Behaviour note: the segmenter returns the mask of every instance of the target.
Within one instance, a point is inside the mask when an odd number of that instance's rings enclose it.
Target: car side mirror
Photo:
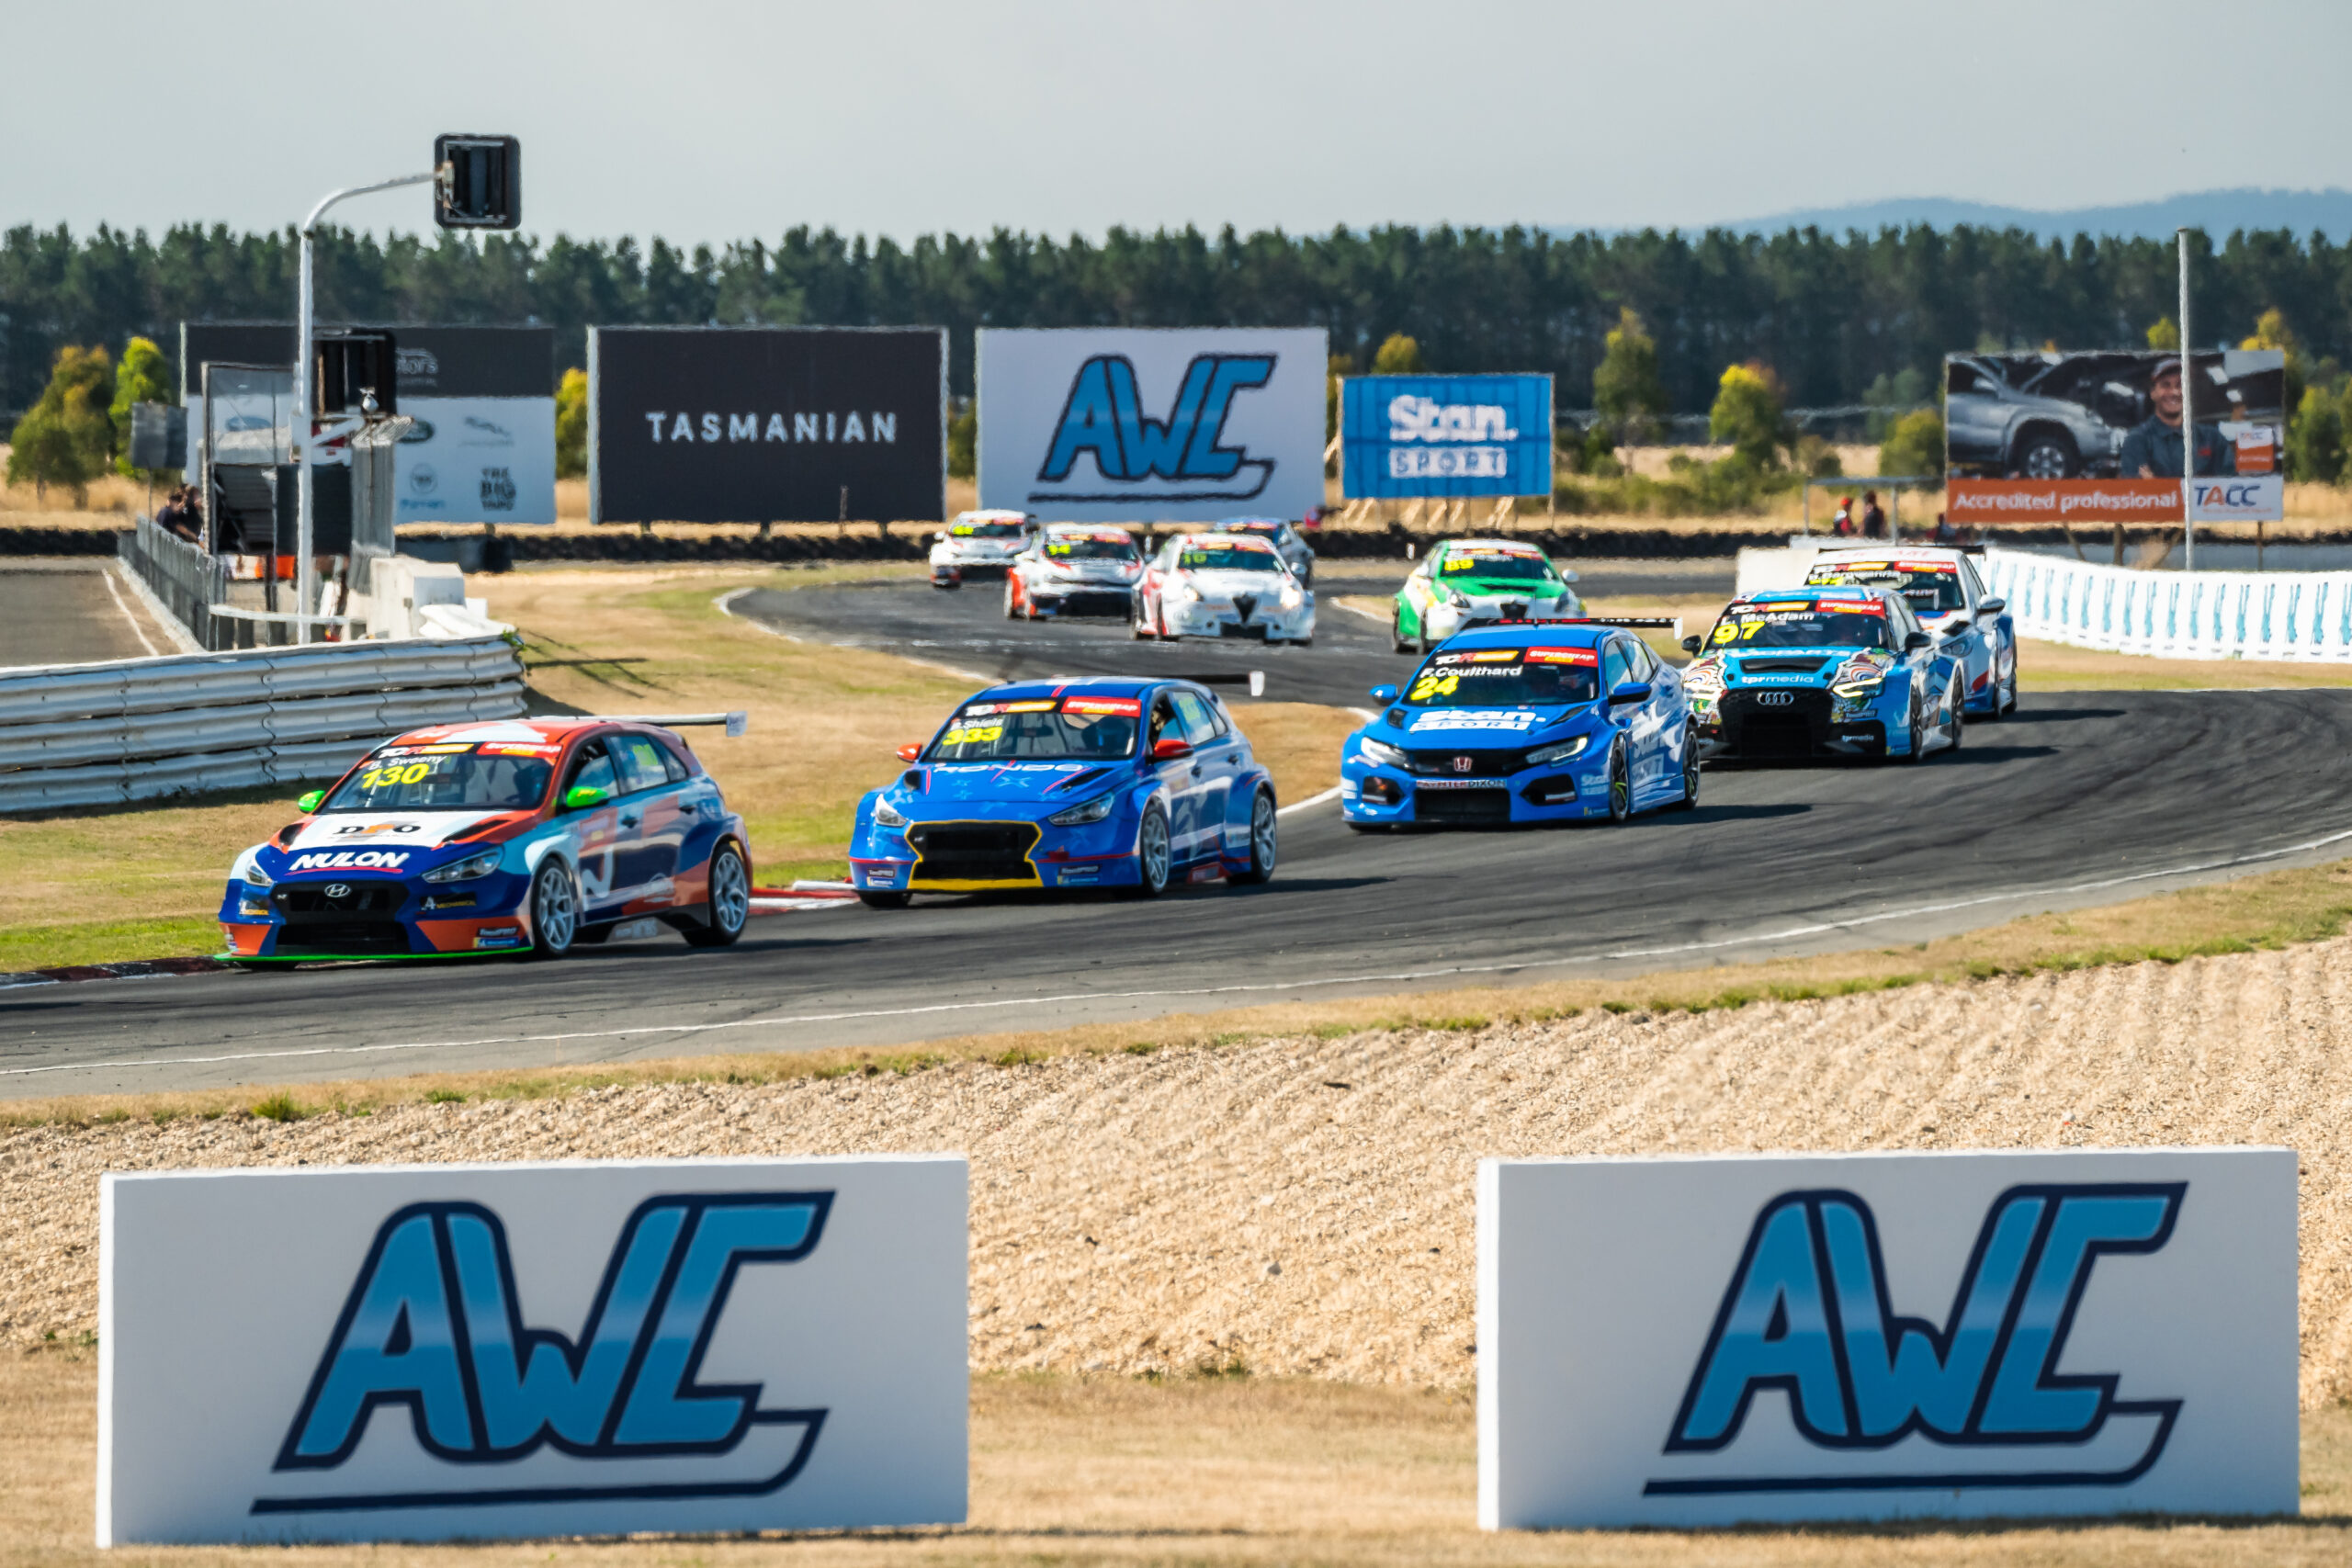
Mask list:
[[[1611,690],[1609,700],[1612,704],[1637,703],[1646,701],[1653,695],[1653,685],[1647,682],[1630,682],[1620,684]]]
[[[1680,645],[1686,652],[1695,655],[1700,653],[1704,646],[1704,638],[1701,636],[1696,634],[1684,637],[1681,640]]]
[[[607,788],[593,785],[575,785],[567,791],[563,798],[563,806],[566,810],[587,810],[602,805],[613,798],[613,792]]]
[[[903,761],[910,763],[920,761],[922,749],[922,743],[907,743],[896,749],[896,756]]]
[[[1398,694],[1398,688],[1393,685],[1383,684],[1372,687],[1367,694],[1374,702],[1384,705],[1395,702]]]
[[[296,803],[299,811],[307,814],[315,812],[325,797],[325,791],[313,791],[307,793],[299,797]]]
[[[948,538],[948,534],[944,530],[934,534],[934,542],[944,543]]]
[[[1933,640],[1926,632],[1914,632],[1907,635],[1904,646],[1906,652],[1928,647]]]
[[[1977,610],[1980,615],[1999,615],[2007,610],[2006,600],[1999,598],[1989,598],[1980,602]]]
[[[1152,760],[1156,761],[1170,761],[1182,760],[1192,755],[1194,750],[1188,740],[1176,737],[1166,737],[1153,743],[1151,750]]]

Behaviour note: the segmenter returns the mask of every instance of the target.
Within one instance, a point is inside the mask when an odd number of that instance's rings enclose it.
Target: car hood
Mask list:
[[[1465,579],[1449,578],[1442,585],[1475,598],[1503,599],[1537,601],[1563,596],[1569,592],[1566,585],[1552,583],[1532,583],[1525,581],[1473,577]]]
[[[1262,600],[1278,599],[1287,581],[1279,573],[1244,570],[1195,570],[1182,574],[1182,580],[1204,597],[1228,598],[1238,595],[1248,595]]]
[[[485,837],[449,850],[450,841],[489,822],[516,819],[520,814],[506,812],[455,811],[383,814],[334,813],[310,818],[284,849],[266,845],[262,852],[265,867],[275,875],[370,870],[413,873],[460,852],[472,852],[507,836]]]
[[[1410,746],[1434,744],[1510,744],[1541,734],[1550,740],[1574,732],[1564,728],[1568,721],[1595,711],[1596,704],[1581,703],[1560,705],[1511,706],[1418,709],[1405,706],[1402,724],[1378,723],[1367,732],[1390,744]]]
[[[901,784],[888,791],[894,807],[919,820],[951,818],[962,807],[979,805],[1057,810],[1088,798],[1124,776],[1133,760],[1109,763],[1072,761],[933,764],[925,767],[928,786],[920,792]],[[1070,782],[1080,774],[1098,774],[1075,784]]]
[[[1747,686],[1817,686],[1883,675],[1900,661],[1894,654],[1885,649],[1851,647],[1773,650],[1725,657],[1723,665],[1733,683]],[[1812,669],[1774,669],[1774,664],[1796,665],[1810,662]]]

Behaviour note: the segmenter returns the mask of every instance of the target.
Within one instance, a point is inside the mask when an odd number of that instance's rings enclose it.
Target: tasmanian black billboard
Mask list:
[[[591,520],[596,522],[823,522],[843,518],[936,521],[944,518],[944,328],[593,328],[589,338]]]

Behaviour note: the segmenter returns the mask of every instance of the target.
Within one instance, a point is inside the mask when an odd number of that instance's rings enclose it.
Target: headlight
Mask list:
[[[1360,753],[1363,760],[1374,764],[1403,769],[1408,769],[1408,761],[1406,754],[1398,749],[1372,739],[1367,738],[1359,740]]]
[[[1108,817],[1115,807],[1117,792],[1112,791],[1079,805],[1051,815],[1046,819],[1049,824],[1063,827],[1072,827],[1098,822]]]
[[[256,852],[250,850],[241,855],[233,866],[231,874],[232,880],[240,881],[251,886],[266,889],[274,886],[274,880],[261,868]]]
[[[476,879],[487,875],[496,869],[503,855],[503,849],[491,849],[424,874],[424,880],[435,883],[451,883]]]
[[[1444,603],[1456,608],[1468,608],[1473,604],[1469,597],[1449,587],[1440,589]]]
[[[1589,735],[1549,745],[1529,751],[1526,761],[1530,766],[1547,766],[1570,760],[1584,752],[1591,739]]]
[[[1883,677],[1836,684],[1832,689],[1835,695],[1851,701],[1864,700],[1875,697],[1881,694],[1883,684]]]
[[[1297,609],[1303,604],[1304,599],[1300,591],[1294,585],[1284,587],[1280,599],[1281,606],[1285,609]]]
[[[876,799],[872,818],[876,826],[897,829],[908,826],[909,819],[891,807],[886,800]]]
[[[1190,603],[1198,601],[1201,597],[1199,592],[1187,582],[1179,581],[1174,586],[1170,597],[1179,603]]]

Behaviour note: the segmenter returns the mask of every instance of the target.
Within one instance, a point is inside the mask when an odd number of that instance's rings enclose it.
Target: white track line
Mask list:
[[[157,658],[161,653],[115,581],[115,573],[111,569],[101,570],[99,574],[117,607],[149,656]]]
[[[1344,611],[1361,615],[1380,624],[1388,624],[1389,617],[1367,607],[1351,603],[1345,596],[1331,602],[1339,608]]]
[[[475,1048],[482,1046],[625,1039],[649,1035],[692,1035],[735,1030],[994,1010],[1074,1002],[1227,996],[1505,973],[1623,960],[1679,955],[1778,942],[2007,901],[2051,897],[2284,858],[2352,840],[2352,829],[2276,850],[2079,883],[1949,901],[1722,939],[1551,959],[1329,976],[1316,979],[1105,992],[1080,992],[814,1014],[779,1015],[713,1023],[694,1023],[517,1035],[110,1061],[82,1062],[0,1069],[0,1077],[59,1073]]]
[[[1278,808],[1277,817],[1284,816],[1332,801],[1341,795],[1341,787],[1337,785],[1306,799]]]
[[[805,641],[755,618],[736,616],[732,604],[742,595],[755,591],[757,584],[732,590],[715,597],[712,603],[724,616],[744,620],[746,624],[769,634],[797,643]],[[985,685],[998,683],[994,679],[982,673],[903,654],[891,653],[888,655],[924,667],[940,671],[961,679],[979,682]],[[854,644],[830,644],[856,651],[888,652],[888,650],[865,649]]]

